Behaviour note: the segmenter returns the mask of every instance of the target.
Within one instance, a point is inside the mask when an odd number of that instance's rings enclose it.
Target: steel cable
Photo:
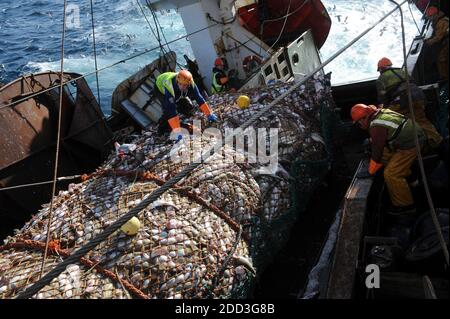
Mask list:
[[[102,232],[85,245],[80,248],[35,283],[16,296],[17,299],[23,299],[30,298],[65,270],[68,265],[78,262],[81,258],[101,243],[128,221],[167,191],[171,189],[174,185],[187,176],[202,163],[197,157],[194,161],[160,187],[147,196],[136,206],[109,226]],[[398,9],[394,8],[374,24],[359,35],[308,74],[284,93],[275,99],[256,113],[240,127],[243,131],[254,123],[257,119],[264,115],[269,109],[291,93],[315,74],[365,35]],[[222,143],[218,143],[199,156],[205,161],[214,153],[216,149],[221,149]],[[232,142],[236,133],[226,136],[225,140],[225,144]],[[409,0],[403,0],[403,4]]]
[[[93,2],[93,0],[90,0],[91,14],[91,19],[93,38],[93,45],[94,55],[94,59],[96,74],[96,83],[97,89],[98,103],[100,107],[101,105],[100,95],[99,84],[98,72],[97,55],[96,45],[95,34],[94,15]]]
[[[64,47],[65,41],[66,19],[67,0],[64,0],[63,21],[63,25],[61,45],[60,83],[58,119],[56,149],[54,171],[54,176],[52,186],[51,200],[49,210],[46,239],[46,243],[43,257],[41,267],[39,278],[41,278],[43,274],[46,259],[48,252],[48,248],[50,240],[50,233],[53,209],[54,197],[55,197],[56,189],[57,176],[59,160],[59,156],[61,133],[61,128],[62,112],[63,94],[64,90],[63,87],[64,65]]]
[[[412,124],[416,151],[421,175],[425,191],[428,204],[430,208],[430,212],[435,228],[446,262],[447,266],[449,265],[449,255],[446,242],[443,236],[442,230],[435,210],[434,205],[429,188],[422,157],[420,144],[418,139],[416,123],[412,120]],[[415,117],[414,109],[412,105],[412,98],[408,73],[406,61],[407,58],[406,53],[406,48],[404,27],[403,20],[403,13],[400,5],[393,0],[388,0],[397,6],[400,12],[401,20],[403,53],[405,73],[407,74],[406,79],[408,102],[409,106],[409,110],[411,114],[413,120]]]
[[[70,83],[75,82],[81,79],[83,79],[91,75],[101,72],[105,70],[116,66],[120,64],[136,58],[156,50],[160,48],[160,46],[155,46],[157,47],[150,48],[119,61],[99,69],[95,71],[89,72],[85,74],[62,83],[64,86]],[[0,106],[0,110],[23,102],[52,90],[60,86],[59,84],[37,92],[28,96],[10,103]],[[180,37],[168,42],[167,44],[171,44],[203,31],[212,27],[216,26],[218,24],[213,24]]]
[[[49,181],[40,182],[25,184],[17,185],[1,188],[0,187],[0,192],[3,191],[7,191],[9,190],[21,188],[28,187],[43,185],[53,183],[53,180]],[[82,176],[80,175],[72,175],[74,176],[69,176],[61,177],[57,178],[57,181],[61,181],[75,179],[76,179]]]

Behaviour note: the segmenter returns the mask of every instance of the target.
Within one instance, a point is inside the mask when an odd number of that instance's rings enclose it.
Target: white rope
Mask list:
[[[424,167],[420,144],[418,138],[416,125],[415,120],[412,120],[413,133],[414,137],[415,146],[417,154],[419,166],[423,183],[433,222],[446,261],[447,267],[449,264],[449,255],[446,242],[443,236],[442,230],[435,210],[433,201],[432,200]],[[412,103],[412,99],[409,79],[406,61],[407,57],[406,52],[405,36],[403,20],[403,13],[400,5],[393,0],[389,0],[397,6],[400,12],[401,18],[402,37],[403,49],[403,53],[405,72],[407,74],[406,79],[408,102],[409,106],[409,110],[411,114],[412,119],[415,119],[414,109]]]
[[[189,175],[193,170],[199,166],[203,161],[195,160],[184,169],[150,194],[144,197],[142,201],[136,206],[131,209],[128,213],[122,216],[103,231],[86,244],[74,252],[43,277],[16,297],[18,299],[30,298],[57,276],[66,269],[67,265],[78,261],[81,257],[85,255],[106,239],[106,238],[117,230],[130,219],[141,211],[167,191],[182,179]],[[388,13],[375,24],[367,29],[341,49],[334,54],[327,60],[312,71],[306,76],[284,93],[275,99],[269,104],[256,113],[239,128],[244,130],[251,125],[269,109],[286,97],[320,70],[374,28],[382,21],[397,10],[395,9]],[[225,143],[216,143],[199,157],[205,161],[224,145],[229,144],[234,139],[235,133],[226,136]],[[404,0],[404,3],[408,0]]]
[[[61,44],[61,60],[60,83],[59,100],[58,121],[57,136],[56,149],[54,171],[54,177],[52,189],[51,199],[48,218],[46,240],[45,250],[43,256],[39,278],[42,277],[45,265],[46,258],[48,253],[48,249],[50,238],[50,233],[52,217],[54,199],[56,191],[56,187],[57,175],[59,159],[60,141],[61,135],[61,123],[63,108],[62,109],[63,97],[63,91],[64,61],[64,48],[65,36],[66,18],[67,0],[64,0],[63,23],[62,37]]]

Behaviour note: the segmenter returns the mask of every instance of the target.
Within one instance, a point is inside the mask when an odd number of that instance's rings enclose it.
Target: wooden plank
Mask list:
[[[332,269],[327,294],[327,298],[334,299],[351,299],[352,295],[357,264],[360,245],[362,234],[368,195],[373,182],[373,178],[367,178],[361,179],[356,177],[358,172],[362,172],[368,169],[368,160],[362,160],[359,165],[354,178],[345,196],[343,213],[334,255]]]

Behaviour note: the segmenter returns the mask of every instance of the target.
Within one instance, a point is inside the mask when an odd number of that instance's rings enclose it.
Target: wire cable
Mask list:
[[[97,55],[96,47],[95,32],[94,17],[93,0],[90,0],[91,14],[91,19],[92,29],[93,39],[94,59],[96,74],[96,83],[97,89],[98,103],[100,107],[101,105],[100,95],[99,84],[98,72]]]
[[[226,49],[225,52],[230,52],[235,50],[243,46],[248,50],[261,58],[263,58],[264,57],[248,46],[246,44],[254,39],[256,37],[251,38],[245,42],[241,42],[230,34],[226,33],[225,36],[233,40],[238,43],[239,43],[239,46],[237,46],[231,49]]]
[[[0,192],[2,191],[6,191],[16,189],[28,187],[38,186],[48,184],[53,183],[53,180],[49,181],[40,182],[25,184],[12,186],[1,188],[0,187]],[[57,178],[57,181],[62,181],[76,179],[82,176],[80,175],[72,175],[74,176],[69,176],[61,177]]]
[[[414,16],[410,5],[410,2],[408,2],[408,6],[411,16],[416,27],[419,34],[421,34],[420,28],[419,28]]]
[[[301,9],[308,3],[308,0],[305,0],[301,5],[291,12],[289,12],[283,16],[277,18],[269,19],[264,20],[263,23],[270,22],[274,22],[280,20],[281,20],[290,16],[294,14],[300,10]]]
[[[142,6],[141,5],[139,0],[136,0],[137,3],[148,25],[152,33],[155,37],[161,49],[161,51],[165,52],[165,50],[161,42],[160,36],[159,35],[159,31],[157,27],[156,29],[156,33],[155,31],[151,25],[149,20],[148,20],[147,16],[144,11]],[[148,3],[147,4],[148,6]]]
[[[167,65],[170,65],[169,61],[165,58],[165,56],[167,52],[164,47],[162,43],[161,44],[161,39],[159,35],[159,30],[157,26],[156,27],[157,34],[153,29],[141,5],[139,0],[136,0],[137,3],[148,25],[151,31],[155,37],[160,47],[162,55],[163,55],[166,61]]]
[[[420,144],[418,138],[417,129],[415,121],[413,120],[412,123],[415,144],[421,175],[423,182],[428,204],[430,208],[430,212],[436,232],[438,236],[439,240],[446,261],[447,267],[449,264],[449,255],[446,242],[443,236],[442,229],[437,216],[431,196],[425,171],[422,157]],[[402,33],[403,54],[405,71],[407,75],[408,73],[406,61],[407,58],[406,53],[406,47],[404,27],[403,18],[403,13],[400,5],[393,0],[388,0],[397,6],[400,12]],[[407,93],[409,106],[409,110],[413,119],[414,119],[415,118],[414,109],[412,105],[412,98],[410,86],[409,76],[406,76]]]
[[[161,186],[148,195],[144,197],[140,203],[107,227],[103,232],[97,235],[86,244],[78,249],[39,280],[16,296],[17,299],[23,299],[30,298],[65,270],[68,265],[79,262],[80,258],[92,250],[106,239],[128,221],[151,203],[156,200],[163,194],[188,175],[211,156],[224,145],[232,145],[236,132],[226,136],[224,144],[222,140],[207,150],[181,171],[167,181]],[[262,116],[272,107],[281,101],[308,80],[316,73],[322,69],[356,42],[373,29],[382,21],[392,14],[396,9],[389,12],[376,23],[367,29],[334,54],[324,62],[315,68],[303,78],[297,82],[289,89],[257,112],[240,127],[243,131]]]
[[[146,0],[147,5],[151,12],[156,28],[157,32],[157,37],[155,34],[155,36],[160,44],[161,48],[162,51],[165,52],[162,44],[160,33],[161,33],[163,37],[168,50],[171,51],[166,37],[160,22],[155,11],[148,0]],[[179,68],[183,69],[183,66],[177,61],[175,61]],[[169,61],[166,60],[166,62],[169,66]],[[145,13],[142,11],[144,15],[145,17]]]
[[[56,149],[54,171],[54,177],[53,181],[51,199],[48,218],[46,239],[46,243],[40,271],[39,278],[42,278],[43,273],[48,252],[48,248],[50,240],[50,233],[52,217],[54,199],[56,191],[57,171],[58,171],[59,157],[60,144],[61,134],[61,127],[63,95],[64,90],[63,87],[64,65],[64,50],[65,38],[66,22],[67,0],[64,0],[63,23],[61,46],[60,82],[58,120],[57,133]]]
[[[282,34],[286,24],[288,17],[294,14],[304,7],[308,2],[309,1],[304,1],[301,5],[291,12],[289,12],[291,4],[291,0],[286,14],[283,16],[277,18],[271,19],[265,19],[262,23],[260,29],[260,39],[263,40],[262,35],[263,37],[263,33],[264,25],[266,22],[274,22],[280,20],[285,19],[282,29],[278,38],[275,42],[269,49],[268,51],[273,48],[273,47],[279,40],[281,34]]]
[[[156,50],[160,48],[160,46],[150,48],[126,58],[99,69],[96,71],[89,72],[85,74],[67,81],[63,82],[64,86],[70,83],[75,82],[79,80],[111,68],[116,66],[120,64],[144,55],[148,53]],[[23,102],[29,99],[37,96],[52,90],[60,86],[61,85],[57,84],[48,88],[29,95],[28,96],[10,103],[0,106],[0,110]],[[195,31],[191,33],[177,38],[168,42],[168,44],[171,44],[181,40],[215,26],[218,24],[214,24]]]
[[[280,39],[284,31],[288,18],[289,15],[287,14],[289,13],[292,1],[293,0],[290,0],[288,7],[286,16],[282,27],[278,36],[276,40],[267,51],[268,52],[272,51],[271,50],[276,44]]]

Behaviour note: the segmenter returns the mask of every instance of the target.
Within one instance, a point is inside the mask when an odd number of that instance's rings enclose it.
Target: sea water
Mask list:
[[[6,83],[24,74],[49,70],[56,71],[60,70],[61,60],[61,42],[63,19],[63,0],[0,0],[0,82]],[[152,30],[156,33],[154,20],[149,9],[143,5],[145,1],[140,0],[144,14],[136,0],[93,0],[95,33],[98,68],[104,68],[148,49],[155,49],[138,57],[99,72],[100,103],[105,115],[109,115],[112,92],[119,83],[158,57],[160,53],[159,44]],[[353,81],[377,76],[376,65],[379,58],[387,55],[395,65],[403,64],[400,15],[396,12],[377,26],[369,33],[327,66],[324,71],[332,73],[332,83],[337,84],[342,82]],[[382,16],[394,8],[394,4],[388,0],[322,0],[332,20],[332,26],[326,42],[320,51],[322,62],[348,43],[361,32],[378,21]],[[91,8],[89,0],[68,0],[66,30],[64,49],[64,71],[85,74],[95,71]],[[188,39],[183,37],[186,33],[180,15],[174,10],[158,12],[156,15],[161,25],[160,38],[162,44],[180,38],[182,39],[168,45],[169,49],[177,53],[179,65],[185,65],[183,53],[194,59]],[[421,14],[413,5],[403,4],[405,30],[408,48],[411,41],[418,32],[416,25],[420,21]],[[97,97],[96,75],[89,75],[86,80]]]

